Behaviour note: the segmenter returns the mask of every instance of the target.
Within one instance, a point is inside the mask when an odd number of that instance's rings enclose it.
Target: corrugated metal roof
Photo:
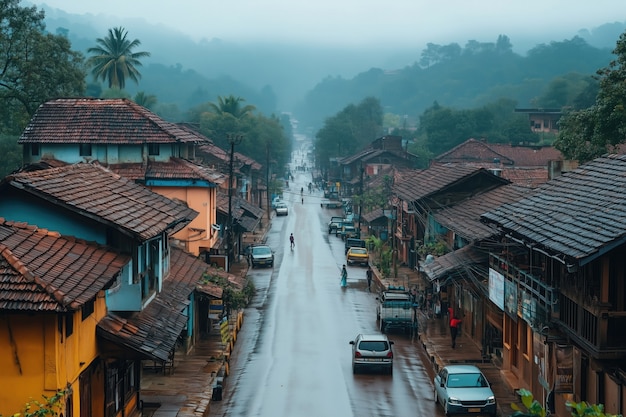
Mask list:
[[[120,144],[174,143],[178,142],[189,143],[206,143],[207,138],[190,129],[184,129],[173,123],[165,121],[149,110],[127,99],[69,98],[49,100],[39,107],[19,139],[18,144],[33,143],[55,143],[62,144],[75,143]]]
[[[85,215],[102,222],[112,224],[145,241],[166,231],[176,231],[196,217],[198,213],[188,207],[184,203],[172,200],[152,191],[97,164],[78,163],[73,165],[11,175],[5,178],[6,184],[29,193],[66,209]]]
[[[428,264],[422,263],[423,270],[431,281],[437,279],[441,279],[456,272],[465,274],[475,266],[488,263],[488,253],[475,247],[471,244],[462,248],[444,255],[437,257],[432,263]]]
[[[521,200],[503,205],[482,215],[484,221],[496,224],[505,232],[542,246],[549,250],[578,260],[583,264],[616,246],[626,241],[626,155],[608,155],[596,159],[543,185]]]
[[[111,283],[124,266],[132,259],[128,256],[117,253],[108,248],[71,237],[62,236],[57,232],[53,232],[23,223],[10,222],[0,218],[0,311],[18,310],[23,311],[51,311],[60,312],[78,309],[84,304],[94,299],[98,292]]]

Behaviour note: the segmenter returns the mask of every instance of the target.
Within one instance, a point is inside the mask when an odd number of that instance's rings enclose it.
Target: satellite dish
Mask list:
[[[220,231],[221,230],[221,226],[218,224],[213,224],[212,223],[211,228],[216,231]]]

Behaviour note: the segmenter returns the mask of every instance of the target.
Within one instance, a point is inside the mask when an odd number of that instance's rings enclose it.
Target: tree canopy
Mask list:
[[[83,65],[83,55],[71,49],[70,41],[64,36],[45,33],[44,12],[32,7],[19,7],[20,0],[0,0],[0,77],[0,100],[3,104],[0,108],[0,132],[19,134],[26,125],[40,104],[54,97],[70,97],[83,95],[85,88],[85,73]]]
[[[323,127],[317,132],[315,145],[316,157],[322,169],[326,169],[328,161],[333,157],[345,157],[365,147],[378,137],[382,136],[383,112],[379,99],[372,97],[366,97],[357,105],[351,104],[332,117],[327,118]]]
[[[597,77],[599,81],[599,89],[594,104],[587,108],[566,113],[561,119],[559,124],[560,131],[554,146],[561,151],[566,158],[577,160],[582,163],[586,162],[607,152],[613,151],[626,140],[626,32],[621,34],[613,53],[617,56],[608,66],[597,71]]]
[[[97,46],[88,49],[88,53],[93,54],[87,61],[87,65],[92,68],[92,73],[96,79],[100,79],[103,81],[108,81],[109,88],[113,88],[124,89],[128,77],[137,84],[141,75],[137,68],[142,65],[140,59],[151,56],[149,52],[134,52],[132,51],[142,43],[137,39],[132,40],[127,39],[127,31],[121,27],[109,29],[107,38],[99,38],[96,40]]]

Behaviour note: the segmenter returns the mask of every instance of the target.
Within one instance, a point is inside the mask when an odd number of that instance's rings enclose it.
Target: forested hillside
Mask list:
[[[599,49],[591,46],[579,36],[568,40],[538,45],[522,56],[513,52],[511,43],[506,36],[500,36],[496,42],[490,43],[469,42],[463,47],[457,44],[443,45],[429,44],[413,65],[396,71],[388,71],[381,69],[371,69],[351,79],[329,77],[318,84],[306,97],[304,102],[296,111],[304,124],[316,127],[321,126],[326,117],[337,112],[349,103],[357,103],[370,95],[379,98],[386,113],[405,115],[414,120],[435,102],[443,106],[459,108],[475,108],[504,98],[515,100],[519,107],[566,107],[577,94],[565,94],[561,97],[553,97],[557,92],[548,90],[558,80],[581,80],[593,75],[598,69],[607,66],[612,59],[611,48]],[[586,87],[581,83],[578,94]]]

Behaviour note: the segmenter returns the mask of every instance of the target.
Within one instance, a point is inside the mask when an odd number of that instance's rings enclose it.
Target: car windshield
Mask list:
[[[255,255],[266,255],[271,254],[271,250],[267,247],[255,247],[254,249],[253,247],[252,253]]]
[[[448,377],[447,387],[452,388],[462,388],[483,387],[487,387],[488,383],[482,374],[478,373],[467,373],[465,374],[450,374]]]
[[[350,249],[351,253],[356,254],[365,254],[368,252],[364,249],[360,248],[352,248]]]
[[[386,351],[389,349],[388,344],[386,341],[361,341],[359,345],[359,350],[375,351],[379,352]]]

